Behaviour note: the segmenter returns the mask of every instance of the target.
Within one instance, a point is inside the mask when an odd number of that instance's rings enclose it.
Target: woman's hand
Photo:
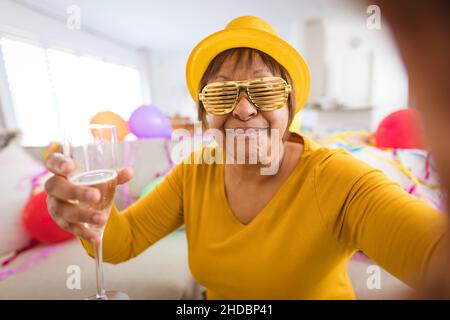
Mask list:
[[[94,242],[99,240],[96,232],[84,227],[83,223],[103,225],[107,222],[108,215],[99,211],[81,208],[75,201],[81,202],[87,204],[94,204],[101,199],[100,193],[97,189],[85,186],[78,186],[71,183],[67,180],[67,176],[75,169],[75,165],[71,159],[59,153],[53,153],[46,160],[46,168],[55,175],[45,183],[45,190],[47,194],[47,204],[50,215],[59,226],[65,230],[81,238]],[[133,171],[129,167],[118,171],[117,182],[118,185],[128,182],[133,176]]]

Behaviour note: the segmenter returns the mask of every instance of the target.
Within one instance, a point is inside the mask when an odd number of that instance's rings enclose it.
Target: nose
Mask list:
[[[245,92],[241,92],[236,106],[232,113],[234,117],[235,117],[242,121],[246,121],[248,120],[257,114],[257,111],[255,107],[251,102],[249,98]]]

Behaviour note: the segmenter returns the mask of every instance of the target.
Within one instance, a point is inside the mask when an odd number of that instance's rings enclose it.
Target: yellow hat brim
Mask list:
[[[287,70],[293,82],[295,89],[296,113],[305,105],[309,94],[310,82],[310,75],[309,70],[304,60],[295,48],[279,37],[267,32],[249,28],[241,28],[239,29],[225,29],[212,34],[200,42],[192,51],[187,62],[186,69],[186,78],[188,89],[193,99],[197,102],[198,98],[198,87],[201,79],[209,64],[217,55],[226,50],[239,47],[247,47],[259,50],[271,56]]]

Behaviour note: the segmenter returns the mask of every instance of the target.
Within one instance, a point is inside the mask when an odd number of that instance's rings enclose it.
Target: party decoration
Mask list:
[[[120,141],[123,141],[129,132],[128,124],[127,123],[123,118],[116,114],[110,111],[106,111],[104,112],[100,112],[95,115],[90,121],[90,124],[95,124],[114,125],[116,128],[117,139]]]
[[[161,176],[154,179],[145,187],[141,193],[140,197],[142,197],[144,196],[154,189],[164,178],[165,177]]]
[[[323,140],[318,140],[319,143],[332,149],[340,148],[347,151],[356,158],[367,163],[373,167],[382,170],[387,177],[396,182],[407,192],[416,197],[425,201],[438,211],[445,212],[443,197],[440,186],[436,169],[429,152],[425,150],[415,149],[407,149],[377,148],[371,143],[370,132],[366,131],[349,131],[336,133]]]
[[[128,122],[129,126],[131,132],[139,138],[170,138],[172,130],[170,122],[167,116],[164,115],[157,107],[153,106],[147,106],[143,105],[136,109],[132,114]]]
[[[51,142],[47,147],[42,153],[42,159],[45,160],[50,154],[55,153],[62,153],[62,147],[61,143],[57,142]]]
[[[4,280],[14,275],[28,270],[42,262],[50,255],[59,250],[60,246],[58,245],[54,245],[52,246],[44,247],[36,250],[29,256],[24,259],[25,260],[18,265],[20,266],[3,269],[4,268],[0,269],[0,281]],[[1,265],[5,266],[9,263]]]
[[[12,262],[23,253],[28,251],[36,247],[39,243],[36,239],[31,239],[28,244],[17,250],[15,250],[12,252],[10,254],[5,260],[1,261],[0,266],[0,267],[4,267],[8,265]]]
[[[389,115],[381,121],[375,133],[375,145],[380,148],[392,148],[415,149],[424,149],[425,147],[423,130],[418,113],[413,109],[410,108],[397,111]]]
[[[23,225],[32,238],[45,243],[58,243],[69,239],[73,237],[73,235],[60,228],[51,217],[48,211],[46,201],[47,194],[43,191],[38,193],[32,194],[22,212],[22,221]]]

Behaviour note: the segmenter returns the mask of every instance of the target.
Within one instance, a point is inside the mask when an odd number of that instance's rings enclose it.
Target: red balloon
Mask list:
[[[392,113],[382,120],[377,129],[374,137],[376,147],[383,148],[423,149],[425,149],[424,135],[420,117],[417,111],[409,108],[410,109],[403,109]]]
[[[41,242],[48,243],[58,243],[69,239],[73,237],[73,235],[60,228],[53,220],[48,211],[46,201],[47,194],[44,191],[31,196],[22,212],[22,223],[29,235],[33,238]]]

